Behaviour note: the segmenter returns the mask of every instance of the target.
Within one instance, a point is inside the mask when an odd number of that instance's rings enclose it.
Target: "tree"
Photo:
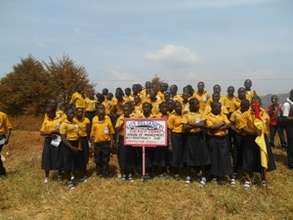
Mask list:
[[[1,107],[6,111],[12,114],[29,113],[33,113],[40,112],[45,104],[45,99],[49,96],[50,92],[47,86],[48,79],[48,75],[43,67],[42,63],[37,60],[31,56],[26,57],[28,58],[21,59],[20,63],[13,66],[13,71],[11,72],[1,79],[0,84],[0,99]]]
[[[94,91],[94,88],[92,84],[90,84],[87,73],[84,67],[76,64],[74,61],[67,56],[63,56],[61,59],[57,59],[57,61],[53,61],[50,57],[50,63],[44,63],[47,72],[49,76],[49,83],[51,92],[50,92],[52,96],[57,98],[59,102],[68,103],[73,92],[80,90],[86,93],[87,92]]]

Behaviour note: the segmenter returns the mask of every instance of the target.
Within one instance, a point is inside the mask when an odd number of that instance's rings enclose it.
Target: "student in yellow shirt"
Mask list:
[[[90,120],[86,117],[85,116],[84,109],[82,108],[77,108],[76,111],[76,117],[74,118],[74,122],[78,125],[79,129],[79,143],[81,146],[83,157],[81,158],[82,172],[84,175],[82,181],[85,181],[87,177],[87,166],[89,159],[89,138],[90,134],[91,124]]]
[[[251,102],[253,98],[253,97],[257,95],[254,89],[253,91],[251,88],[252,86],[252,81],[250,79],[246,79],[248,80],[245,80],[244,85],[246,92],[246,99],[250,101]]]
[[[87,118],[88,118],[91,122],[94,116],[95,116],[95,113],[96,109],[95,108],[97,101],[94,96],[94,93],[93,92],[89,92],[88,96],[85,99],[85,114]]]
[[[180,169],[181,169],[183,165],[184,151],[184,142],[185,138],[183,129],[184,119],[183,113],[182,110],[182,106],[180,102],[176,101],[175,104],[175,112],[169,116],[168,122],[168,126],[171,132],[171,141],[173,154],[172,163],[173,170],[176,177],[178,177]]]
[[[181,96],[177,94],[178,90],[178,89],[177,85],[174,84],[170,86],[170,90],[171,98],[172,99],[175,101],[177,101],[182,102],[182,98]]]
[[[133,158],[135,155],[135,151],[132,146],[130,146],[124,145],[125,119],[131,117],[131,107],[130,103],[128,103],[123,105],[123,111],[124,113],[118,117],[115,127],[116,133],[115,131],[116,135],[115,141],[118,146],[118,155],[117,153],[119,167],[120,169],[120,173],[123,180],[127,180],[132,181],[132,171],[134,158]]]
[[[182,101],[181,103],[182,107],[182,113],[185,114],[189,112],[189,101],[192,96],[190,94],[186,89],[184,92],[183,90]]]
[[[152,115],[156,115],[159,114],[159,106],[162,101],[159,99],[154,89],[151,89],[149,93],[149,100],[148,100],[152,105]]]
[[[113,117],[111,117],[113,121],[113,124],[115,124],[118,117],[122,114],[123,114],[123,110],[122,108],[125,103],[124,99],[123,98],[123,94],[124,96],[123,90],[120,88],[116,88],[115,97],[112,103],[113,103],[112,110]]]
[[[211,105],[212,103],[216,103],[216,102],[221,104],[221,111],[223,114],[228,115],[228,112],[223,102],[223,97],[221,100],[221,95],[220,97],[219,93],[213,93],[212,98],[211,96],[210,102],[207,106],[206,104],[206,108],[204,112],[202,112],[206,115],[208,115],[211,111],[212,110]]]
[[[9,139],[11,134],[12,126],[10,122],[6,113],[0,111],[0,142],[1,140],[0,147],[0,177],[2,176],[6,176],[6,170],[3,164],[1,156],[1,152],[5,144],[6,146],[9,142]]]
[[[186,183],[191,183],[191,171],[194,167],[197,168],[197,171],[201,171],[201,177],[200,184],[205,185],[207,180],[206,177],[207,177],[208,165],[210,165],[210,157],[206,142],[204,130],[206,126],[206,118],[200,111],[200,104],[198,100],[194,98],[189,100],[189,105],[190,109],[189,113],[184,115],[184,123],[183,128],[186,133],[185,149],[184,158],[184,162],[188,170],[188,174],[186,178]]]
[[[97,121],[93,121],[91,131],[90,137],[91,141],[94,146],[94,151],[96,167],[97,175],[102,175],[100,176],[107,177],[109,174],[109,165],[111,150],[111,146],[113,145],[113,141],[114,129],[111,121],[106,119],[105,108],[102,104],[97,109],[97,113],[98,119]]]
[[[261,137],[261,135],[265,135],[263,130],[258,127],[256,123],[261,122],[266,123],[266,118],[261,109],[259,100],[254,100],[251,104],[251,108],[242,115],[244,123],[242,127],[243,127],[241,131],[244,135],[242,139],[241,146],[243,152],[242,167],[242,171],[246,174],[245,179],[244,187],[249,188],[251,184],[250,180],[253,176],[253,172],[257,172],[261,173],[262,183],[266,187],[266,171],[272,171],[276,168],[273,155],[270,146],[266,140],[265,143],[265,147],[267,158],[266,156],[267,162],[267,168],[262,167],[261,154],[261,147],[256,143],[257,137]]]
[[[70,104],[73,104],[75,108],[80,108],[78,107],[84,108],[85,106],[85,102],[84,97],[82,93],[82,91],[83,90],[79,89],[77,91],[73,93],[71,97]]]
[[[241,132],[244,123],[243,118],[243,114],[247,111],[249,110],[250,104],[248,100],[244,99],[241,100],[240,108],[233,112],[230,118],[231,124],[231,129],[233,132],[233,136],[231,144],[232,146],[233,144],[232,149],[233,167],[234,177],[241,171],[242,163],[242,154],[241,141],[243,136],[243,132]]]
[[[131,89],[129,88],[125,88],[124,92],[125,90],[125,96],[123,98],[125,103],[132,101],[134,101],[134,99],[132,95],[131,94]]]
[[[58,179],[61,180],[61,176],[63,167],[64,146],[62,144],[60,134],[60,127],[64,119],[64,118],[60,117],[56,114],[57,106],[56,102],[50,101],[47,106],[45,115],[40,131],[40,135],[44,137],[44,141],[42,155],[42,159],[41,166],[45,173],[45,178],[44,183],[48,183],[49,179],[49,174],[51,170],[58,170],[59,172]]]
[[[226,115],[221,112],[221,107],[222,109],[221,103],[217,102],[213,102],[211,105],[212,109],[211,113],[207,116],[208,138],[208,144],[210,152],[211,159],[211,163],[210,174],[214,177],[221,183],[225,177],[232,175],[232,171],[231,156],[229,150],[227,134],[228,134],[228,129],[230,125],[230,121],[228,119]],[[235,179],[231,179],[231,184],[235,184]]]
[[[157,95],[159,100],[162,102],[163,101],[165,101],[165,93],[168,89],[168,83],[162,82],[160,83],[160,87]]]
[[[238,100],[237,102],[237,97],[234,96],[235,88],[233,86],[229,86],[227,90],[227,96],[223,96],[222,102],[226,109],[228,114],[227,115],[228,119],[229,119],[232,113],[236,111],[239,107]]]
[[[205,89],[205,85],[204,82],[200,81],[202,82],[198,82],[197,86],[197,90],[194,94],[193,97],[197,99],[199,101],[200,105],[200,111],[203,112],[204,112],[205,109],[207,105],[208,101],[210,97],[208,93]]]
[[[66,111],[67,116],[67,120],[63,121],[60,127],[60,132],[64,146],[64,169],[66,176],[68,179],[68,187],[73,190],[77,182],[75,177],[78,172],[82,174],[82,178],[84,176],[83,171],[83,166],[82,162],[83,158],[82,147],[79,142],[79,128],[78,124],[74,121],[75,112],[74,109],[70,108]]]
[[[135,96],[134,97],[134,102],[133,110],[132,112],[134,116],[135,114],[135,117],[141,117],[143,113],[142,108],[141,98],[137,95]]]
[[[168,128],[167,135],[167,146],[164,146],[155,148],[154,157],[154,163],[157,168],[158,168],[157,173],[157,174],[162,175],[170,174],[170,170],[172,166],[172,151],[170,142],[171,142],[170,132]],[[169,115],[168,112],[168,106],[166,101],[162,101],[159,106],[160,112],[157,116],[157,118],[163,119],[167,121],[168,122]]]

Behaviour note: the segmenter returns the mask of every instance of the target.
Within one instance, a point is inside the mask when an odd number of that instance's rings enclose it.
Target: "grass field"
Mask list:
[[[75,190],[70,191],[62,183],[55,180],[50,181],[47,185],[43,184],[43,173],[40,167],[40,162],[42,146],[42,139],[37,131],[33,131],[26,126],[22,127],[22,124],[28,125],[29,123],[19,123],[18,129],[13,132],[10,145],[4,149],[4,154],[9,151],[5,164],[8,170],[8,178],[0,180],[0,219],[124,219],[293,219],[293,172],[286,168],[286,153],[279,149],[274,150],[276,157],[278,169],[268,175],[269,186],[265,188],[254,186],[247,192],[238,182],[236,188],[228,185],[220,186],[215,183],[208,184],[205,188],[201,188],[196,182],[187,185],[182,181],[171,179],[156,178],[147,182],[137,180],[133,183],[125,182],[117,178],[103,179],[92,175],[87,183],[80,184]],[[39,124],[38,120],[29,120],[32,126],[37,127]],[[117,167],[114,155],[111,160],[111,165]],[[93,168],[92,161],[89,168]]]

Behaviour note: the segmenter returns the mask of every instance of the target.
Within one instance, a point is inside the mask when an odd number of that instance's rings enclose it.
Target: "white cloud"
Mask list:
[[[164,66],[171,67],[175,67],[184,68],[190,66],[192,66],[200,61],[197,55],[190,49],[186,47],[169,44],[162,47],[158,50],[153,52],[150,52],[145,55],[145,59],[152,62],[160,64]]]

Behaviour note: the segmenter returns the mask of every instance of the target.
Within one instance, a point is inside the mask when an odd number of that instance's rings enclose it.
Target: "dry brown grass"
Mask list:
[[[284,163],[286,154],[280,149],[275,149],[278,169],[267,176],[270,183],[268,189],[257,186],[252,187],[249,191],[245,191],[240,184],[233,188],[229,186],[219,186],[213,182],[202,188],[196,183],[186,185],[181,181],[170,179],[162,179],[158,178],[144,183],[137,179],[134,183],[124,182],[115,177],[108,179],[99,178],[94,175],[90,177],[88,182],[81,184],[74,190],[70,192],[61,182],[51,181],[48,185],[43,184],[43,173],[40,167],[40,160],[42,140],[37,132],[25,131],[15,131],[12,136],[9,150],[10,154],[6,163],[8,170],[8,178],[0,181],[0,219],[106,219],[293,219],[293,172],[287,169]],[[112,165],[116,166],[116,160],[114,156],[111,161]],[[93,162],[89,166],[93,168]]]

